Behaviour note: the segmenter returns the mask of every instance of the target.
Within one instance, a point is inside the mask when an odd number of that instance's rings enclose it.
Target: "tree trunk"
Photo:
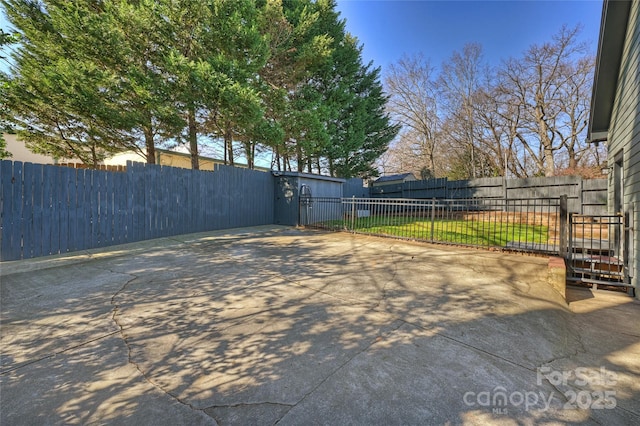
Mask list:
[[[224,142],[227,152],[228,164],[233,166],[234,164],[233,143],[233,139],[230,122],[226,122],[224,137]]]
[[[275,166],[276,170],[280,171],[282,170],[281,165],[280,158],[279,149],[276,145],[275,150]]]
[[[155,146],[152,129],[148,127],[143,128],[144,134],[146,150],[146,162],[149,164],[156,164]]]
[[[188,111],[188,137],[191,156],[191,165],[193,170],[199,170],[199,155],[197,141],[197,133],[196,124],[195,109],[191,106]]]
[[[299,143],[297,143],[296,146],[297,166],[297,171],[299,172],[303,172],[304,168],[304,162],[302,156],[302,149]]]
[[[255,144],[249,141],[244,141],[242,143],[247,161],[247,168],[250,169],[254,169],[253,162],[254,164],[253,156],[254,158],[255,152]]]

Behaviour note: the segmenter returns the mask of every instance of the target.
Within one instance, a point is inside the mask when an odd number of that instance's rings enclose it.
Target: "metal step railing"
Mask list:
[[[598,285],[604,286],[621,287],[631,288],[631,285],[625,271],[625,234],[624,217],[620,215],[584,215],[571,213],[569,217],[569,234],[568,239],[569,245],[567,253],[568,277],[568,282],[589,284],[596,289]]]

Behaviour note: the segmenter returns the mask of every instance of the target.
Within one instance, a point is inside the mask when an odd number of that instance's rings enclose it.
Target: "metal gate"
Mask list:
[[[630,284],[629,255],[629,238],[628,215],[603,215],[593,216],[571,213],[569,217],[568,242],[569,244],[567,256],[568,262],[568,281],[589,284],[594,288],[601,286],[626,288],[631,293],[633,289]]]

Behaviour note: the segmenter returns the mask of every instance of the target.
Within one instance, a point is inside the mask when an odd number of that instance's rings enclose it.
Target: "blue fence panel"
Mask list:
[[[4,160],[0,162],[0,260],[5,261],[22,259],[188,233],[273,223],[274,193],[274,179],[270,173],[226,166],[220,166],[213,172],[134,163],[128,163],[126,172],[77,169],[48,165],[26,164]]]

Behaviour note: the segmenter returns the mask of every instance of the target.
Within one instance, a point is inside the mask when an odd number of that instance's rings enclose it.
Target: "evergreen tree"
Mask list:
[[[2,100],[30,148],[57,157],[75,157],[90,165],[97,165],[104,157],[118,151],[132,149],[144,154],[150,163],[154,163],[156,146],[165,142],[185,142],[190,149],[193,169],[198,169],[199,142],[208,136],[224,142],[225,161],[233,165],[236,147],[241,147],[251,168],[258,150],[268,148],[275,153],[275,168],[304,171],[330,171],[331,175],[367,177],[376,173],[372,165],[397,132],[384,113],[385,98],[379,79],[379,70],[363,65],[357,40],[346,33],[344,21],[339,20],[334,0],[232,0],[156,0],[61,1],[0,0],[23,40],[14,53],[15,69]]]
[[[261,4],[261,28],[269,43],[270,56],[265,66],[260,70],[259,75],[262,86],[262,97],[265,107],[265,117],[272,130],[269,134],[273,139],[266,141],[275,154],[273,167],[282,170],[291,170],[291,159],[297,160],[297,169],[303,172],[306,162],[305,156],[314,144],[322,143],[326,138],[321,129],[322,123],[319,116],[321,110],[320,99],[307,84],[321,65],[328,63],[331,54],[330,45],[332,41],[329,35],[322,32],[318,24],[319,13],[317,4],[309,0],[292,0],[285,2],[278,0],[268,0]]]
[[[0,72],[0,159],[8,158],[12,155],[6,150],[6,142],[4,139],[3,133],[10,130],[8,105],[7,105],[6,100],[8,95],[9,83],[9,77],[4,72]],[[14,34],[7,33],[0,29],[0,50],[7,46],[17,42],[19,38]],[[0,60],[5,60],[8,58],[4,55],[0,56]]]
[[[373,164],[386,150],[390,142],[398,133],[399,127],[390,124],[390,120],[385,111],[386,99],[380,81],[380,68],[372,68],[372,64],[363,65],[361,51],[356,38],[345,32],[345,23],[338,18],[333,0],[324,0],[317,3],[321,9],[325,28],[330,28],[333,41],[332,57],[329,65],[323,68],[314,81],[323,98],[328,114],[325,124],[329,141],[323,148],[321,153],[326,159],[331,176],[368,178],[379,174]]]
[[[166,19],[171,29],[167,42],[169,47],[167,68],[178,105],[187,124],[184,137],[187,141],[194,169],[198,169],[198,135],[210,134],[227,139],[227,153],[232,153],[232,139],[234,131],[239,127],[243,128],[260,116],[261,110],[259,98],[251,83],[258,69],[262,67],[267,50],[257,26],[257,12],[253,2],[249,0],[228,1],[220,0],[204,2],[193,0],[170,1]]]
[[[5,0],[3,4],[9,20],[21,35],[21,42],[13,57],[15,65],[6,99],[11,116],[20,130],[19,135],[33,151],[50,155],[54,157],[78,158],[86,164],[95,165],[109,153],[118,149],[129,148],[120,130],[131,130],[131,125],[117,103],[115,96],[119,90],[116,76],[96,59],[100,46],[108,45],[108,39],[104,35],[110,24],[99,4],[92,2],[57,2],[37,3],[26,0]]]

